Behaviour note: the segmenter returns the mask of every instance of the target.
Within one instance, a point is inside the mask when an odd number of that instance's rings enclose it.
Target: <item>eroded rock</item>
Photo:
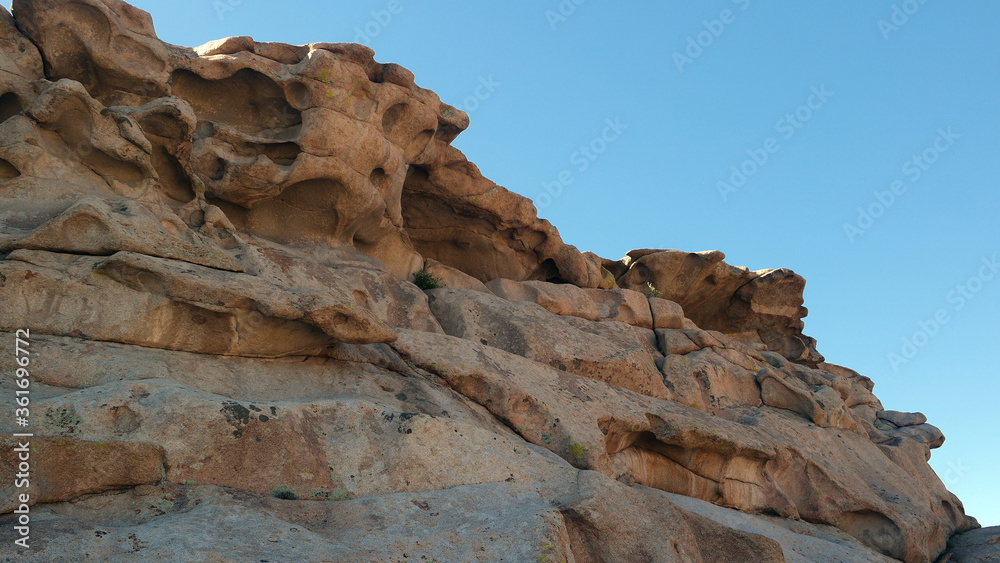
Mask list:
[[[442,102],[433,92],[417,87],[412,74],[397,65],[376,63],[371,50],[361,45],[320,43],[299,46],[259,43],[247,37],[228,38],[194,49],[172,46],[157,39],[149,15],[125,3],[94,0],[24,0],[13,5],[20,26],[45,54],[47,76],[79,87],[126,120],[143,125],[132,129],[137,142],[147,145],[144,166],[155,167],[161,197],[202,208],[210,201],[241,231],[281,244],[310,244],[357,248],[383,261],[395,275],[403,277],[421,268],[424,257],[436,259],[484,281],[497,277],[520,279],[561,279],[587,288],[606,284],[599,266],[562,242],[552,225],[538,220],[531,202],[490,182],[449,143],[469,125],[466,114]],[[97,149],[100,141],[118,138],[95,131],[86,141]],[[148,113],[168,100],[185,109]],[[296,222],[283,221],[288,214],[297,214]]]
[[[789,270],[751,271],[726,265],[723,253],[636,250],[617,262],[569,247],[528,200],[490,181],[450,143],[470,122],[398,65],[378,63],[369,47],[336,42],[292,46],[233,36],[192,49],[159,41],[148,14],[117,0],[14,0],[14,16],[0,10],[0,329],[29,329],[34,473],[29,489],[35,543],[25,560],[173,561],[183,557],[223,561],[306,559],[348,561],[397,560],[735,561],[872,560],[873,555],[918,562],[935,560],[951,535],[977,526],[926,463],[944,435],[921,414],[886,411],[866,376],[824,361],[803,331],[803,279]],[[410,281],[423,269],[445,287],[423,291]],[[0,379],[0,400],[14,402],[17,374]],[[10,473],[14,443],[0,443],[0,467]],[[14,337],[0,332],[0,356],[15,358]],[[0,541],[11,541],[13,514],[0,517]],[[6,483],[0,513],[13,511],[14,489]]]
[[[464,395],[489,409],[527,440],[552,451],[577,467],[594,469],[611,476],[750,512],[769,510],[786,517],[834,525],[876,551],[902,560],[931,561],[943,550],[949,534],[968,525],[959,501],[928,473],[924,446],[913,439],[877,446],[861,434],[816,426],[796,413],[774,408],[729,407],[712,416],[677,402],[647,397],[545,366],[489,346],[426,333],[403,331],[393,346],[417,366],[437,374]]]
[[[495,296],[469,290],[438,289],[429,291],[431,308],[447,334],[490,346],[577,374],[603,381],[644,394],[661,397],[669,396],[656,362],[661,356],[656,346],[654,332],[618,322],[592,322],[577,317],[552,314],[536,304],[505,300]]]
[[[802,318],[807,315],[802,296],[806,280],[788,269],[751,271],[726,264],[724,253],[717,251],[691,253],[674,250],[634,250],[619,264],[618,286],[639,291],[653,292],[664,298],[680,304],[685,314],[699,327],[723,332],[749,343],[761,344],[793,361],[813,367],[825,360],[816,350],[816,341],[802,334],[803,326]]]

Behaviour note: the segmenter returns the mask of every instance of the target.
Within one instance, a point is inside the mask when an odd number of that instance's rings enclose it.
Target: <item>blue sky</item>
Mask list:
[[[472,127],[455,142],[493,181],[535,200],[569,243],[613,259],[633,248],[721,249],[735,266],[791,268],[808,279],[806,327],[830,362],[849,366],[876,380],[876,392],[888,409],[924,412],[949,438],[930,463],[983,525],[1000,525],[997,368],[1000,280],[994,260],[1000,251],[998,178],[1000,116],[996,100],[1000,85],[1000,4],[993,2],[850,0],[838,2],[767,3],[754,0],[676,1],[617,3],[598,0],[499,2],[384,0],[345,1],[139,0],[132,3],[152,13],[161,39],[190,47],[231,34],[291,43],[361,41],[376,49],[378,61],[399,63],[416,73],[418,83],[471,114]]]

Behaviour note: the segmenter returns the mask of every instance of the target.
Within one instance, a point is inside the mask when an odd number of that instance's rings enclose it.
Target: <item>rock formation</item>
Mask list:
[[[639,249],[616,262],[568,246],[528,200],[491,182],[450,143],[470,124],[467,116],[415,84],[413,75],[397,65],[377,63],[366,46],[327,43],[293,46],[230,37],[192,50],[160,42],[148,14],[118,0],[14,0],[12,14],[0,10],[0,325],[0,358],[16,357],[15,330],[30,330],[31,486],[14,485],[18,427],[0,418],[0,541],[11,552],[20,493],[30,496],[31,545],[17,560],[184,561],[887,561],[934,562],[953,535],[979,527],[926,463],[945,437],[921,415],[883,409],[869,378],[826,361],[803,331],[803,279],[788,269],[752,271],[727,265],[722,254]],[[13,404],[19,379],[10,369],[0,381],[4,404]],[[442,286],[423,290],[411,282],[418,271]],[[969,539],[953,555],[983,547]]]

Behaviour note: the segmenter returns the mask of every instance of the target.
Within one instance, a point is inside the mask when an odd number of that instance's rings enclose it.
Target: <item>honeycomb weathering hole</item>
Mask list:
[[[274,163],[280,166],[292,166],[302,151],[299,145],[293,142],[276,142],[272,143],[243,143],[236,148],[238,153],[243,157],[254,158],[258,156],[265,156]]]
[[[366,250],[371,251],[385,233],[381,224],[381,220],[383,213],[383,209],[377,209],[366,217],[356,222],[352,233],[345,233],[349,237],[353,246],[362,251]]]
[[[210,178],[214,181],[218,181],[222,180],[225,176],[228,165],[227,161],[221,158],[216,158],[212,167],[212,170],[210,174]]]
[[[943,509],[947,515],[949,521],[958,523],[962,521],[962,511],[956,510],[954,506],[949,502],[945,500],[941,500],[941,505]]]
[[[159,176],[159,188],[165,195],[176,202],[185,203],[194,199],[195,194],[191,186],[191,181],[175,156],[171,155],[163,146],[154,146],[152,157],[153,164]]]
[[[21,113],[23,108],[20,98],[11,91],[0,96],[0,122],[3,122],[12,117]]]
[[[342,218],[341,206],[346,190],[340,182],[327,179],[315,179],[301,182],[288,187],[279,196],[261,201],[250,210],[234,205],[220,205],[237,227],[269,240],[283,244],[315,243],[336,245],[346,226]],[[295,221],[289,221],[288,217],[294,217]]]
[[[407,104],[401,103],[390,107],[383,113],[382,122],[382,127],[383,131],[386,135],[390,134],[407,110]]]
[[[359,95],[355,94],[351,99],[350,104],[352,110],[356,118],[363,121],[367,121],[371,115],[375,112],[376,107],[376,103],[371,99],[370,95]]]
[[[302,82],[298,81],[294,81],[287,85],[287,98],[292,107],[298,110],[304,110],[308,108],[311,99],[309,86]]]
[[[905,543],[898,525],[882,513],[870,510],[850,511],[841,515],[837,526],[863,543],[881,553],[901,560],[905,559]]]
[[[388,186],[389,177],[381,167],[379,168],[375,168],[370,174],[369,179],[373,186],[381,193],[385,193]]]
[[[240,70],[228,78],[213,80],[203,78],[192,72],[181,69],[173,72],[171,84],[173,94],[189,102],[200,119],[214,121],[227,124],[246,134],[265,137],[276,137],[278,132],[302,124],[301,112],[290,105],[286,100],[284,90],[273,80],[259,72],[249,69]]]
[[[20,176],[20,171],[10,163],[4,159],[0,159],[0,180],[6,180],[15,178]]]
[[[435,134],[434,130],[429,129],[423,131],[416,136],[406,149],[404,159],[408,162],[415,160],[427,147],[432,141]]]

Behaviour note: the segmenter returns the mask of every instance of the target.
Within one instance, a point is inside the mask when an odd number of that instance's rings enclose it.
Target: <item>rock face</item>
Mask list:
[[[802,334],[803,324],[802,319],[809,312],[802,306],[805,279],[788,269],[752,271],[744,268],[730,266],[724,262],[725,255],[718,251],[691,253],[674,250],[634,250],[619,262],[604,261],[606,268],[616,275],[618,286],[657,295],[676,302],[698,326],[723,332],[746,342],[763,344],[791,360],[814,367],[825,360],[817,351],[815,340]]]
[[[14,0],[13,15],[0,9],[0,355],[26,358],[28,372],[3,372],[0,399],[14,403],[18,390],[30,389],[31,473],[27,485],[6,477],[0,485],[0,541],[10,545],[22,503],[30,508],[31,546],[18,560],[185,561],[307,560],[324,561],[935,561],[953,535],[978,527],[926,463],[945,437],[920,414],[885,410],[867,377],[825,361],[803,329],[803,279],[789,270],[752,271],[727,265],[722,254],[639,249],[620,261],[605,260],[565,244],[528,200],[494,184],[450,145],[469,119],[415,82],[405,68],[374,62],[372,50],[353,44],[281,45],[236,36],[191,49],[158,41],[149,15],[118,0]],[[17,474],[22,443],[7,437],[24,429],[0,419],[0,474]],[[954,540],[952,558],[990,547],[970,532]],[[30,331],[29,344],[16,343],[17,330]]]
[[[599,265],[563,243],[549,223],[538,220],[531,202],[490,182],[449,143],[468,126],[468,115],[440,101],[433,92],[417,87],[412,74],[397,65],[375,63],[372,50],[359,45],[322,43],[298,47],[254,41],[247,37],[227,38],[195,49],[175,47],[157,40],[149,15],[120,1],[34,0],[14,4],[17,24],[45,55],[45,78],[70,81],[46,95],[42,120],[30,113],[42,130],[52,130],[122,197],[140,198],[157,207],[181,239],[190,238],[188,227],[201,231],[200,245],[238,245],[249,235],[278,245],[353,248],[376,257],[401,278],[421,268],[426,257],[463,269],[483,281],[495,278],[558,280],[593,288],[603,284]],[[35,78],[42,78],[38,58],[19,64]],[[24,159],[7,160],[19,171]],[[15,92],[23,104],[34,97]],[[68,95],[77,99],[71,104],[61,102]]]
[[[949,550],[938,560],[944,563],[975,563],[997,561],[997,555],[1000,550],[1000,528],[992,527],[969,531],[954,537],[949,543]]]

